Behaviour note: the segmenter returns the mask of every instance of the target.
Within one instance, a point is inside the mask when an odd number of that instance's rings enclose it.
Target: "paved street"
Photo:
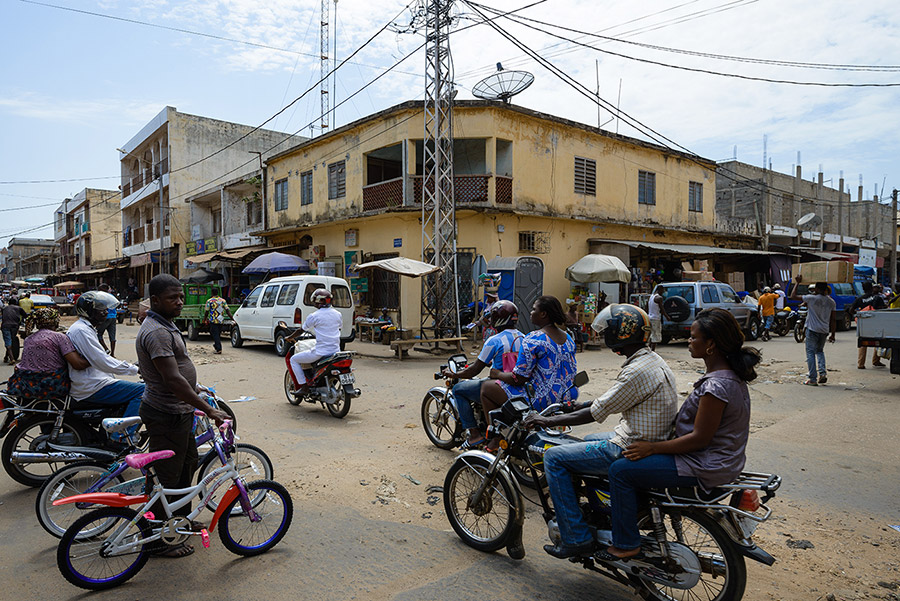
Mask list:
[[[344,420],[336,420],[320,407],[288,405],[281,390],[284,363],[269,346],[252,344],[214,356],[208,338],[189,344],[203,383],[215,385],[226,400],[249,394],[257,399],[232,405],[240,423],[241,439],[265,449],[275,464],[275,479],[287,486],[294,499],[295,519],[287,538],[272,551],[258,558],[240,559],[225,550],[214,533],[211,547],[182,560],[154,559],[130,583],[91,599],[199,599],[257,597],[272,599],[456,599],[634,599],[625,588],[542,553],[546,530],[537,510],[530,508],[525,526],[527,558],[517,563],[502,553],[484,554],[465,547],[451,531],[438,496],[425,492],[427,485],[440,485],[455,453],[433,448],[424,436],[419,419],[420,402],[441,359],[414,352],[403,363],[389,358],[384,346],[354,342],[356,375],[363,393]],[[816,389],[800,385],[805,370],[803,347],[787,337],[763,344],[765,363],[752,390],[754,405],[747,469],[780,473],[786,481],[773,504],[777,517],[760,528],[758,542],[779,560],[772,568],[751,564],[746,599],[816,599],[827,594],[885,596],[889,591],[876,583],[899,581],[900,534],[886,527],[900,522],[895,494],[900,476],[896,439],[899,378],[882,369],[856,370],[855,332],[839,333],[837,345],[827,345],[830,384]],[[35,521],[33,506],[35,490],[21,487],[0,473],[0,569],[6,599],[77,599],[83,592],[64,582],[55,565],[56,542]],[[606,349],[578,354],[579,366],[592,376],[585,393],[594,397],[605,389],[621,361]],[[687,392],[703,364],[688,357],[685,342],[660,348],[676,374],[680,392]],[[120,327],[119,355],[133,360],[135,327]],[[795,551],[785,544],[790,538],[811,540],[815,548]],[[3,365],[0,375],[5,380],[10,370]],[[582,433],[602,429],[588,425]]]

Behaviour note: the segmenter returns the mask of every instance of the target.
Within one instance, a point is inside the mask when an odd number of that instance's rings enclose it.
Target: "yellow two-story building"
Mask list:
[[[458,247],[462,265],[469,265],[477,258],[536,256],[544,261],[543,292],[563,298],[570,292],[564,269],[588,253],[602,250],[636,266],[648,258],[622,243],[636,241],[715,246],[722,243],[715,231],[715,162],[546,114],[498,102],[457,101],[453,111],[454,173]],[[270,246],[295,246],[307,259],[336,264],[336,274],[346,276],[350,263],[396,256],[422,258],[423,104],[417,101],[400,104],[298,145],[267,160],[265,180],[266,229],[253,233],[268,238]],[[405,325],[417,325],[421,292],[418,284],[399,286],[391,274],[372,273],[357,287],[364,305],[402,308]]]

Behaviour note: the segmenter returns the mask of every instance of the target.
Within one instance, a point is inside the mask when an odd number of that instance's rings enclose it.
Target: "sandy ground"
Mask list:
[[[538,511],[530,506],[525,527],[527,558],[517,564],[500,554],[484,555],[465,548],[453,534],[443,513],[441,494],[428,487],[441,485],[455,453],[432,447],[421,429],[420,403],[442,358],[413,352],[410,360],[397,361],[380,345],[354,342],[356,375],[363,392],[344,420],[332,419],[322,407],[288,405],[281,390],[285,364],[269,346],[254,344],[215,355],[206,337],[189,345],[203,383],[214,384],[227,401],[247,394],[255,400],[231,403],[239,419],[242,439],[266,450],[275,464],[276,478],[292,491],[296,522],[287,539],[260,563],[267,575],[257,588],[274,599],[291,598],[288,576],[302,570],[306,596],[334,599],[425,599],[541,598],[545,599],[634,598],[623,588],[548,557],[539,549],[547,537]],[[888,527],[900,523],[897,396],[900,380],[883,369],[856,370],[855,332],[839,333],[838,343],[827,347],[830,384],[816,388],[801,386],[805,373],[804,350],[789,337],[762,344],[765,360],[751,389],[754,404],[747,470],[781,473],[785,483],[771,504],[775,516],[757,530],[756,542],[778,559],[772,568],[750,562],[746,599],[900,599],[900,533]],[[33,522],[33,493],[0,474],[0,550],[6,558],[24,547],[35,552],[33,564],[15,566],[0,561],[0,580],[15,583],[16,598],[37,598],[36,589],[67,599],[78,595],[57,573],[52,555],[56,544]],[[621,359],[604,349],[578,354],[579,366],[591,375],[583,394],[598,396],[617,372]],[[161,570],[181,571],[195,559],[151,565],[118,593],[138,599],[165,598],[166,590],[147,586]],[[703,366],[688,356],[685,343],[675,343],[659,349],[676,373],[680,392],[687,393]],[[119,326],[119,355],[133,360],[136,326]],[[341,575],[308,563],[290,566],[290,556],[311,553],[314,559],[326,559]],[[219,548],[203,565],[231,561]],[[580,426],[581,434],[610,428],[612,419],[604,426]],[[467,583],[476,574],[480,587]]]

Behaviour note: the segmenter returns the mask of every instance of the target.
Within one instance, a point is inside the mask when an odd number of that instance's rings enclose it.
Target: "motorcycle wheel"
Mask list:
[[[793,334],[796,342],[799,343],[804,343],[806,335],[805,332],[805,324],[800,322],[795,325]]]
[[[296,389],[290,373],[286,369],[284,379],[284,390],[287,401],[292,405],[298,405],[301,403],[301,399],[294,394]]]
[[[85,461],[65,466],[44,482],[36,498],[35,505],[36,515],[41,526],[54,537],[61,538],[72,523],[88,511],[100,508],[95,504],[84,509],[74,503],[54,506],[53,502],[59,499],[84,493],[107,475],[109,466],[100,463]],[[124,478],[120,475],[108,481],[100,490],[125,482]]]
[[[48,438],[50,432],[55,424],[55,415],[33,415],[22,419],[5,437],[0,454],[0,459],[6,472],[16,481],[26,486],[39,487],[58,470],[65,466],[67,462],[13,464],[11,458],[13,451],[39,451]],[[77,419],[67,418],[61,428],[61,433],[68,433],[73,436],[67,438],[66,443],[75,446],[81,445],[93,438],[89,428]]]
[[[441,395],[434,391],[429,391],[423,399],[421,410],[421,421],[427,437],[438,448],[449,450],[459,445],[462,440],[462,428],[455,410],[448,397]]]
[[[490,464],[485,458],[473,456],[455,462],[448,471],[444,484],[444,508],[450,524],[459,537],[469,546],[481,551],[490,552],[498,550],[506,546],[511,535],[515,528],[515,516],[516,510],[510,501],[518,498],[518,492],[503,478],[498,475],[492,484],[484,493],[477,506],[470,507],[470,498],[478,489],[486,477]]]
[[[326,406],[330,414],[334,417],[340,419],[346,416],[349,411],[351,403],[351,400],[345,391],[339,379],[335,378],[330,380],[330,385],[341,399],[333,403],[326,403]]]
[[[246,482],[250,482],[262,479],[271,480],[273,476],[273,466],[271,461],[264,451],[253,445],[242,443],[236,443],[233,455],[237,471],[243,477]],[[216,451],[211,449],[202,459],[198,468],[197,479],[198,484],[212,472],[222,466]],[[207,507],[213,512],[217,509],[219,501],[228,489],[223,484],[213,495],[207,503]],[[255,502],[255,497],[251,497],[251,501]],[[240,505],[237,506],[238,512],[240,512]]]
[[[747,574],[744,558],[737,550],[724,530],[707,514],[700,512],[690,512],[674,513],[667,510],[663,510],[668,540],[678,542],[690,548],[700,559],[701,573],[699,582],[692,589],[677,589],[646,581],[632,575],[631,580],[642,599],[661,601],[681,601],[687,599],[701,601],[724,601],[742,598],[745,589]],[[653,529],[648,515],[639,526],[643,529]],[[681,525],[681,536],[673,536],[675,523],[680,519]]]

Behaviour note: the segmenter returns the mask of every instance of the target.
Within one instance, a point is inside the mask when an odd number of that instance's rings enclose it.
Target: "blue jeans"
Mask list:
[[[13,336],[17,335],[16,330],[9,328],[3,328],[2,333],[4,344],[7,349],[11,348],[13,344]]]
[[[82,401],[96,404],[111,405],[127,405],[123,417],[138,416],[145,385],[140,383],[118,380],[105,386]],[[129,427],[128,433],[132,434],[138,430],[140,426]],[[112,439],[121,439],[120,435],[111,435]]]
[[[480,388],[485,379],[472,379],[468,380],[462,380],[452,387],[452,391],[455,399],[460,423],[462,427],[468,430],[477,427],[477,422],[474,413],[473,407],[476,405],[480,407]]]
[[[769,330],[770,330],[773,324],[774,320],[774,315],[770,315],[765,317],[764,329],[768,331]]]
[[[824,377],[827,375],[824,350],[825,345],[828,335],[827,333],[822,333],[807,329],[805,342],[807,363],[808,367],[808,378],[813,381],[817,381],[817,372],[816,367],[818,362],[818,377]]]
[[[637,523],[638,499],[638,490],[653,488],[698,486],[697,477],[678,475],[673,455],[657,454],[635,461],[624,458],[617,461],[609,467],[613,545],[622,550],[632,550],[641,547],[641,538]]]
[[[556,515],[563,545],[572,546],[583,544],[591,540],[591,534],[584,520],[575,491],[572,474],[605,475],[610,465],[622,456],[622,449],[608,440],[614,436],[614,432],[587,435],[584,442],[560,445],[548,449],[543,458],[544,470]]]

